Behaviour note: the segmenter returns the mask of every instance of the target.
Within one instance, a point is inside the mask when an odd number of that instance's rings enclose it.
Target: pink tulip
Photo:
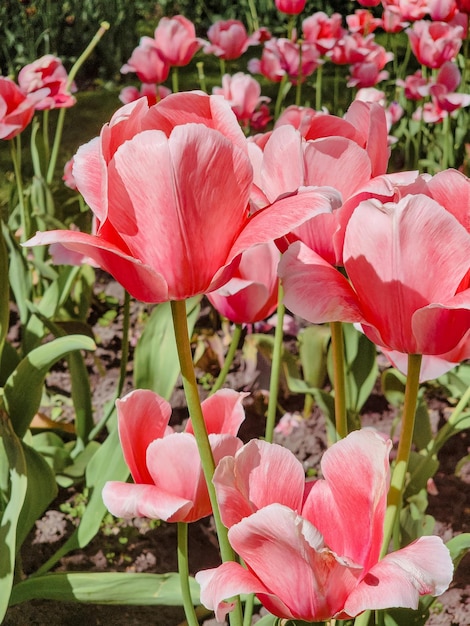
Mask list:
[[[59,242],[94,259],[99,266],[109,272],[137,299],[148,302],[179,300],[216,289],[227,282],[235,270],[241,253],[255,244],[268,242],[283,236],[314,215],[331,210],[332,190],[306,190],[281,199],[265,210],[249,216],[249,200],[253,177],[246,139],[230,107],[222,98],[195,92],[170,95],[150,108],[145,98],[122,107],[103,128],[100,136],[78,149],[73,171],[77,186],[98,220],[96,235],[59,230],[38,233],[27,245],[40,245]]]
[[[77,192],[77,188],[75,180],[73,176],[72,170],[73,166],[73,157],[67,161],[64,167],[64,171],[62,179],[67,187]]]
[[[239,266],[233,278],[226,285],[206,295],[216,310],[231,321],[238,324],[248,323],[252,324],[268,317],[276,310],[278,299],[278,285],[277,268],[280,258],[279,251],[273,242],[252,247],[242,254]]]
[[[68,76],[66,71],[60,59],[50,54],[48,54],[25,66],[21,69],[18,75],[18,83],[21,90],[24,94],[31,94],[47,88],[50,92],[37,102],[35,106],[36,110],[43,110],[57,108],[67,108],[73,106],[77,100],[70,93],[77,90],[75,85],[67,86]]]
[[[439,68],[447,61],[453,61],[456,57],[462,44],[463,32],[463,28],[460,26],[453,27],[445,22],[430,22],[422,20],[414,23],[413,27],[406,31],[408,35],[411,48],[413,53],[421,64],[434,69]]]
[[[275,0],[275,4],[278,10],[284,13],[291,15],[296,15],[302,12],[305,8],[306,0]]]
[[[190,62],[194,55],[202,46],[203,42],[196,38],[195,28],[193,23],[182,15],[177,15],[171,18],[162,17],[156,29],[154,34],[156,46],[170,65],[171,66],[185,66]],[[159,82],[157,81],[144,81],[147,82]]]
[[[406,77],[404,81],[398,79],[396,82],[397,86],[400,86],[404,88],[404,95],[409,100],[420,100],[429,94],[429,86],[428,80],[423,77],[421,70],[417,70],[414,74]]]
[[[46,97],[50,91],[46,88],[27,96],[26,97],[13,80],[6,77],[0,77],[0,139],[11,139],[23,131],[31,121],[34,115],[35,109],[35,105]]]
[[[325,54],[329,50],[330,50],[343,35],[345,31],[342,25],[342,15],[338,13],[334,13],[330,16],[320,10],[302,21],[302,30],[305,41],[315,45],[321,54]]]
[[[262,103],[258,110],[253,113],[250,119],[250,129],[255,132],[263,132],[268,124],[272,121],[273,118],[267,105]]]
[[[138,47],[136,47],[127,63],[123,65],[120,71],[124,74],[131,73],[136,73],[139,79],[144,83],[149,83],[158,84],[165,81],[169,76],[170,65],[157,46],[155,40],[149,37],[142,37]]]
[[[191,522],[211,514],[211,505],[202,469],[196,441],[189,421],[183,433],[175,433],[168,424],[171,416],[171,407],[168,402],[150,390],[136,390],[117,402],[119,436],[125,459],[135,484],[123,482],[107,482],[102,494],[106,506],[110,512],[119,517],[145,517],[172,522]],[[225,388],[201,403],[203,413],[215,462],[228,455],[232,456],[243,443],[235,436],[245,416],[241,402],[245,395]]]
[[[315,482],[306,491],[301,463],[280,446],[253,441],[218,466],[214,480],[224,521],[229,527],[229,541],[246,565],[246,569],[236,563],[225,563],[217,568],[200,572],[195,576],[201,587],[201,602],[215,611],[217,620],[222,621],[235,604],[225,600],[239,593],[255,593],[266,608],[276,617],[313,622],[354,617],[364,611],[392,607],[417,608],[420,595],[443,593],[451,583],[453,568],[449,552],[439,537],[423,537],[379,561],[389,480],[389,455],[391,443],[372,430],[366,429],[352,433],[325,452],[321,465],[324,478]],[[351,524],[351,511],[355,520]]]
[[[216,95],[222,95],[227,100],[240,123],[244,126],[248,126],[253,115],[258,106],[263,102],[269,101],[269,98],[261,96],[261,85],[251,75],[238,72],[232,76],[225,74],[222,80],[222,87],[214,87],[212,92]]]
[[[349,281],[317,254],[300,243],[293,244],[281,259],[279,274],[284,283],[286,305],[292,311],[313,322],[344,321],[360,323],[365,334],[379,346],[407,354],[442,355],[454,349],[470,329],[470,291],[468,282],[470,234],[446,208],[427,195],[407,195],[397,202],[383,204],[377,200],[368,200],[360,203],[349,218],[344,234],[343,261]],[[439,277],[429,271],[430,264],[439,271]]]
[[[463,13],[470,14],[470,0],[456,0],[457,6],[459,11]]]
[[[327,54],[333,63],[338,64],[352,64],[361,63],[367,61],[367,57],[379,49],[385,50],[375,42],[374,33],[364,36],[359,33],[345,34]]]
[[[265,43],[262,54],[261,59],[251,59],[247,67],[251,73],[261,73],[269,80],[279,83],[286,74],[294,85],[300,80],[302,82],[315,71],[322,61],[320,59],[320,54],[316,47],[310,43],[306,42],[300,44],[285,38],[273,38]]]
[[[457,5],[456,0],[428,0],[428,12],[430,16],[433,21],[450,21],[454,16],[457,10]]]
[[[379,18],[374,18],[370,11],[363,9],[358,9],[352,14],[346,16],[346,20],[350,33],[358,32],[362,35],[366,35],[373,32],[382,25],[382,20]]]
[[[407,20],[412,21],[421,20],[426,15],[427,11],[428,0],[381,0],[385,10],[391,7],[396,7],[400,13],[402,20],[406,21]]]
[[[368,7],[374,7],[379,5],[381,0],[358,0],[358,2],[361,6]]]
[[[409,22],[403,20],[401,13],[398,7],[393,6],[389,6],[384,9],[382,16],[382,26],[385,32],[390,33],[397,33],[401,31],[409,26]]]
[[[151,106],[171,94],[171,90],[165,86],[145,83],[142,83],[140,90],[134,86],[129,86],[122,89],[120,93],[119,98],[122,103],[127,104],[135,101],[142,97],[146,97],[149,105]]]
[[[225,21],[218,21],[212,24],[207,33],[210,43],[204,47],[204,52],[208,54],[213,54],[222,59],[229,60],[237,59],[246,51],[248,47],[254,43],[252,39],[248,36],[245,27],[241,21],[237,20],[229,20]]]

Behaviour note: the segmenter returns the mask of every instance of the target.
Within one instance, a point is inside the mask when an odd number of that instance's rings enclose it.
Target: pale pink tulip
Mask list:
[[[177,15],[171,18],[162,17],[154,33],[155,44],[166,60],[172,66],[185,66],[191,61],[194,55],[202,46],[203,42],[196,37],[195,28],[194,24],[184,16]],[[147,82],[159,82],[157,81],[144,81]]]
[[[443,355],[454,349],[470,329],[470,291],[468,283],[469,270],[470,234],[446,208],[428,196],[409,194],[397,202],[383,204],[375,199],[361,202],[354,210],[347,223],[344,236],[343,261],[349,281],[317,254],[300,243],[293,244],[281,259],[279,273],[284,285],[286,304],[290,310],[313,322],[336,321],[358,322],[371,341],[384,348],[408,354]],[[431,264],[439,273],[428,271]]]
[[[66,186],[75,191],[77,191],[77,188],[75,180],[73,176],[72,170],[73,166],[73,157],[67,161],[64,167],[64,172],[62,178]]]
[[[67,73],[60,59],[54,55],[48,54],[25,66],[21,69],[18,75],[18,83],[21,90],[25,95],[36,93],[41,90],[43,94],[43,98],[36,102],[35,107],[38,110],[45,110],[57,108],[67,108],[73,106],[77,100],[71,95],[76,89],[75,85],[67,85],[68,77]],[[44,96],[44,88],[48,89],[49,93]]]
[[[222,59],[231,60],[239,58],[254,41],[248,35],[244,25],[240,20],[233,20],[218,21],[211,25],[207,33],[208,38],[210,43],[205,45],[204,50],[205,54],[213,54]]]
[[[433,21],[450,21],[454,16],[457,10],[457,4],[456,0],[428,0],[428,12],[430,16]]]
[[[11,139],[23,131],[31,121],[34,115],[36,104],[47,96],[49,92],[47,88],[26,96],[20,89],[14,81],[6,77],[0,77],[0,139]]]
[[[398,7],[392,6],[387,6],[384,10],[382,16],[382,26],[385,32],[392,33],[396,33],[400,32],[409,26],[409,21],[404,21],[401,13]]]
[[[283,198],[265,210],[249,215],[249,202],[253,176],[246,139],[228,103],[218,96],[185,92],[171,95],[150,108],[145,98],[120,108],[103,128],[100,137],[81,147],[75,157],[73,173],[78,188],[98,219],[96,235],[56,230],[37,234],[27,245],[40,245],[58,242],[91,258],[101,267],[112,274],[135,298],[149,302],[179,300],[216,289],[227,282],[235,270],[241,253],[255,244],[276,240],[317,214],[331,210],[332,191],[311,189]]]
[[[460,49],[464,32],[463,28],[460,26],[453,27],[445,22],[430,22],[422,20],[414,23],[412,28],[410,28],[406,31],[408,35],[411,48],[414,55],[421,64],[434,69],[439,68],[447,61],[453,61],[456,57]]]
[[[147,37],[142,37],[138,46],[134,50],[129,60],[120,70],[122,74],[135,73],[143,83],[156,84],[163,82],[168,78],[170,67],[169,63],[158,48],[154,39]]]
[[[276,310],[278,299],[278,285],[277,268],[280,258],[280,254],[275,244],[271,242],[250,248],[243,253],[237,270],[229,282],[217,290],[206,295],[216,310],[231,321],[238,324],[252,324],[268,317]]]
[[[302,30],[305,41],[315,45],[321,54],[324,54],[333,47],[336,43],[343,35],[345,31],[342,25],[342,15],[338,13],[333,13],[330,17],[322,11],[319,11],[302,21]]]
[[[266,608],[277,617],[313,622],[354,617],[366,610],[393,607],[417,608],[420,595],[443,593],[451,583],[453,568],[449,552],[439,537],[424,537],[379,561],[389,480],[389,454],[392,444],[371,429],[354,432],[333,446],[324,454],[321,465],[324,478],[311,484],[304,503],[305,486],[302,467],[292,454],[276,445],[252,441],[232,458],[224,459],[217,469],[216,485],[221,511],[229,528],[229,541],[245,563],[246,569],[236,563],[225,563],[217,568],[200,572],[195,576],[201,587],[201,602],[214,611],[219,622],[234,605],[227,599],[240,593],[255,593]],[[355,520],[351,524],[351,511]]]
[[[146,83],[142,83],[140,89],[134,86],[129,86],[122,89],[119,95],[119,99],[124,105],[135,101],[142,97],[146,97],[149,105],[152,106],[162,99],[170,95],[171,91],[170,89],[164,86],[160,85]]]
[[[396,7],[400,13],[402,20],[406,21],[407,20],[412,21],[421,20],[426,15],[427,11],[428,0],[381,0],[385,10],[391,7]]]
[[[284,13],[291,15],[295,15],[300,13],[305,9],[306,0],[275,0],[275,4],[278,10]]]
[[[213,94],[223,96],[230,105],[240,123],[244,126],[248,126],[251,119],[255,111],[261,103],[269,101],[269,98],[261,96],[261,87],[258,81],[248,74],[242,72],[238,72],[232,76],[226,73],[222,79],[222,87],[213,87]]]
[[[184,432],[177,433],[168,425],[171,415],[171,407],[168,402],[150,390],[136,390],[117,402],[119,436],[125,460],[135,483],[107,482],[103,490],[103,499],[109,511],[119,517],[145,517],[172,522],[191,522],[211,514],[211,506],[195,438],[189,421]],[[241,402],[245,395],[225,388],[202,402],[202,409],[215,462],[226,456],[233,456],[243,443],[235,436],[245,416]]]

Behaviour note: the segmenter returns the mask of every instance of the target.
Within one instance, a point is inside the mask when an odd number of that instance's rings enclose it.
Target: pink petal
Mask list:
[[[372,568],[354,591],[349,596],[345,605],[345,613],[354,617],[366,609],[380,609],[392,607],[399,607],[417,609],[419,600],[419,596],[429,594],[436,596],[442,594],[448,587],[453,577],[453,567],[449,552],[440,538],[433,536],[429,536],[421,538],[399,551],[389,554]]]
[[[268,593],[268,591],[258,579],[239,564],[232,562],[226,562],[217,568],[201,571],[197,573],[195,577],[201,588],[200,600],[203,605],[210,609],[215,611],[216,620],[223,623],[226,614],[234,608],[235,602],[224,602],[224,600],[240,594],[263,593]]]
[[[138,300],[155,303],[169,301],[168,288],[166,282],[162,276],[156,273],[153,269],[130,256],[115,245],[99,237],[76,231],[57,230],[53,231],[39,232],[23,245],[27,246],[44,245],[59,243],[68,249],[79,253],[94,260],[99,267],[113,275],[116,280],[121,283],[126,290]]]
[[[242,401],[248,394],[244,393],[240,393],[230,389],[222,389],[202,402],[202,409],[208,434],[214,433],[229,434],[236,435],[241,425],[245,418],[245,414]],[[188,420],[186,427],[185,432],[194,434],[191,420]]]
[[[366,570],[377,562],[381,547],[389,478],[389,454],[392,444],[370,428],[353,432],[326,451],[321,462],[321,466],[324,479],[315,482],[307,498],[301,515],[308,519],[323,534],[326,545],[337,554],[342,555],[363,566]]]
[[[470,232],[470,181],[465,175],[458,171],[453,169],[448,169],[437,174],[431,178],[428,183],[428,189],[434,199],[456,217],[468,232]]]
[[[227,457],[221,460],[214,473],[213,481],[215,486],[222,519],[225,526],[230,527],[259,509],[273,503],[279,503],[297,511],[301,510],[305,481],[305,477],[302,465],[289,450],[278,445],[258,440],[252,440],[237,452],[236,457]]]
[[[470,251],[470,238],[458,221],[429,197],[421,195],[403,197],[398,203],[382,205],[375,201],[363,201],[352,214],[347,227],[344,246],[344,262],[348,275],[358,294],[367,324],[363,324],[364,331],[372,341],[387,348],[407,353],[417,353],[438,354],[449,350],[461,339],[461,326],[454,329],[448,328],[445,333],[432,325],[431,320],[442,316],[439,312],[426,311],[413,320],[414,312],[432,303],[447,305],[446,301],[455,294],[468,268],[468,255]],[[439,268],[439,281],[434,272],[429,272],[429,267]],[[455,313],[456,318],[465,320],[468,315]],[[462,303],[462,308],[466,308],[468,303]]]
[[[308,621],[320,621],[331,618],[341,610],[348,595],[355,586],[362,569],[342,558],[337,557],[325,547],[322,535],[310,522],[300,517],[293,511],[279,504],[272,504],[258,511],[230,528],[229,533],[229,540],[235,550],[243,559],[249,570],[255,574],[267,589],[288,607],[288,613],[279,613],[279,606],[272,606],[270,597],[259,597],[267,609],[281,617],[292,617]]]
[[[278,272],[284,287],[284,300],[287,307],[292,311],[307,320],[316,323],[335,321],[357,322],[363,320],[357,297],[347,280],[341,273],[302,243],[296,242],[290,246],[281,259]]]
[[[80,147],[74,157],[73,174],[76,184],[88,205],[99,220],[103,223],[107,213],[104,194],[103,166],[100,151],[100,138],[96,137]]]
[[[102,498],[108,510],[117,517],[129,518],[136,517],[145,517],[151,519],[157,519],[168,520],[174,517],[184,519],[192,507],[193,503],[172,493],[163,492],[153,485],[132,484],[121,482],[106,482],[102,492]]]
[[[387,139],[388,133],[385,112],[382,106],[376,103],[366,103],[355,100],[351,105],[343,118],[351,123],[361,137],[363,142],[362,144],[367,151],[372,165],[372,177],[378,176],[383,174],[387,171],[389,155],[389,151]]]
[[[287,193],[292,193],[305,184],[303,159],[302,138],[299,132],[290,125],[282,125],[273,131],[264,149],[261,171],[262,187],[270,202]]]
[[[168,432],[168,425],[171,415],[171,406],[166,400],[149,390],[140,390],[131,391],[124,398],[116,400],[119,434],[125,460],[130,470],[135,483],[153,484],[152,479],[146,465],[146,452],[149,445],[155,439],[163,438]]]

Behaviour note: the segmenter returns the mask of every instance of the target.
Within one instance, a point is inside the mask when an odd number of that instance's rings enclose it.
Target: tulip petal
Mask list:
[[[434,199],[456,217],[468,232],[470,232],[470,181],[465,175],[458,171],[453,169],[448,169],[438,173],[428,181],[428,189]],[[452,193],[448,192],[452,189]]]
[[[282,125],[273,131],[264,149],[261,170],[261,186],[271,203],[279,197],[288,193],[293,193],[300,187],[305,185],[302,143],[302,138],[299,132],[293,127],[289,125]]]
[[[173,518],[184,519],[194,503],[172,493],[165,492],[152,485],[133,484],[115,481],[106,483],[102,492],[102,498],[108,510],[117,517],[129,518],[136,517],[145,517],[151,519],[160,519],[166,521]]]
[[[99,237],[76,231],[56,230],[54,231],[39,232],[23,245],[27,246],[44,245],[59,243],[68,249],[79,253],[94,260],[99,267],[108,272],[132,295],[138,300],[155,303],[169,300],[167,284],[163,277],[151,268],[140,261],[130,256],[115,245]]]
[[[355,586],[363,569],[345,559],[336,557],[324,544],[322,535],[310,522],[300,517],[293,511],[279,504],[272,504],[260,510],[231,527],[228,534],[231,545],[242,558],[250,571],[254,573],[271,593],[281,600],[288,608],[289,614],[280,614],[275,612],[278,608],[272,606],[269,598],[261,598],[267,609],[281,617],[293,617],[307,621],[321,621],[330,618],[341,610],[349,593]]]
[[[125,460],[136,483],[152,484],[153,481],[146,465],[146,452],[149,445],[153,440],[163,438],[168,432],[168,425],[171,415],[171,406],[166,400],[150,390],[139,389],[131,392],[121,399],[116,401],[118,420],[119,434]]]
[[[372,175],[373,177],[385,174],[388,166],[389,152],[387,137],[388,133],[385,112],[382,106],[376,103],[366,103],[356,100],[351,105],[343,118],[351,123],[363,140],[363,144],[369,156],[372,166]]]
[[[371,569],[348,598],[345,604],[345,612],[351,616],[355,616],[367,609],[371,610],[398,607],[417,609],[419,600],[419,596],[429,594],[436,596],[442,594],[448,587],[452,579],[453,571],[452,561],[448,550],[439,537],[433,536],[426,536],[421,538],[399,551],[389,554]]]
[[[391,447],[391,441],[387,441],[379,434],[370,428],[353,432],[326,451],[320,463],[324,479],[314,483],[302,510],[302,516],[306,518],[323,534],[326,545],[336,553],[344,556],[367,569],[377,562],[380,552],[383,534],[383,527],[389,479],[389,454]]]
[[[288,308],[305,319],[315,323],[322,323],[332,321],[359,322],[363,319],[356,294],[346,279],[341,273],[302,243],[296,242],[290,246],[281,259],[278,272],[284,287],[284,301]]]
[[[244,393],[240,393],[230,389],[221,389],[214,394],[203,401],[201,406],[208,434],[229,434],[236,435],[241,425],[245,418],[245,412],[242,403],[243,399],[249,394]],[[194,434],[191,420],[188,420],[185,430],[188,433]]]
[[[278,445],[258,440],[252,440],[239,450],[235,457],[227,457],[221,460],[216,469],[213,478],[223,523],[228,527],[238,523],[241,519],[270,504],[279,503],[299,512],[301,508],[305,482],[305,477],[302,465],[290,451]]]

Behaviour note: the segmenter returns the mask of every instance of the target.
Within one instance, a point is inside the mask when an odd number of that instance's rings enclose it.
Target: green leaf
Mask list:
[[[429,618],[429,611],[425,609],[420,609],[416,611],[408,609],[387,609],[384,613],[384,622],[385,626],[424,626]]]
[[[6,335],[8,330],[9,322],[9,283],[8,272],[9,266],[7,250],[3,233],[0,233],[0,358],[1,358]]]
[[[10,606],[34,599],[58,600],[65,602],[82,602],[104,604],[149,605],[182,606],[179,577],[177,573],[158,574],[109,572],[103,573],[70,573],[52,573],[28,579],[15,585],[11,597]],[[190,589],[194,604],[199,604],[199,586],[195,580],[190,577]]]
[[[3,236],[7,247],[9,260],[9,279],[10,287],[15,298],[22,324],[25,325],[30,315],[27,303],[31,297],[32,285],[30,272],[24,256],[24,252],[19,246],[6,225],[2,223]]]
[[[328,325],[313,325],[301,330],[298,336],[299,346],[299,355],[303,373],[303,378],[310,387],[323,388],[327,373],[327,348],[329,339],[331,335],[330,330]]]
[[[394,368],[390,368],[383,371],[381,378],[382,390],[388,402],[394,406],[399,407],[403,406],[406,384],[406,376]]]
[[[20,516],[27,492],[27,473],[26,462],[22,444],[12,428],[11,422],[5,412],[0,409],[0,452],[4,454],[7,460],[9,489],[10,497],[3,511],[0,521],[0,623],[3,621],[8,605],[14,578],[15,560],[17,549],[17,530]],[[6,464],[2,464],[2,469],[6,468]],[[6,482],[2,477],[2,485]]]
[[[107,511],[102,499],[101,493],[105,483],[109,480],[126,481],[129,475],[129,470],[124,460],[118,434],[117,428],[113,429],[99,449],[93,455],[86,467],[86,485],[89,489],[91,495],[82,518],[78,527],[65,543],[37,572],[41,574],[47,571],[64,555],[72,550],[84,548],[98,532],[102,519]]]
[[[280,618],[277,617],[270,614],[264,616],[263,617],[255,623],[259,625],[260,626],[278,626],[280,622]]]
[[[150,389],[169,400],[175,386],[180,370],[172,319],[171,306],[169,302],[160,304],[154,309],[137,344],[134,354],[134,388]],[[196,321],[199,314],[201,297],[199,296],[187,300],[186,305],[188,320],[188,331],[191,336]]]
[[[95,350],[95,344],[89,337],[79,336],[67,336],[58,338],[33,350],[20,362],[18,366],[8,379],[4,388],[4,394],[5,406],[15,430],[19,437],[23,437],[40,405],[44,380],[47,373],[53,364],[74,350]],[[27,388],[28,392],[24,393]]]
[[[458,535],[457,535],[448,541],[446,545],[450,552],[452,560],[454,564],[454,568],[457,568],[460,562],[463,558],[470,550],[470,533],[463,533]]]

